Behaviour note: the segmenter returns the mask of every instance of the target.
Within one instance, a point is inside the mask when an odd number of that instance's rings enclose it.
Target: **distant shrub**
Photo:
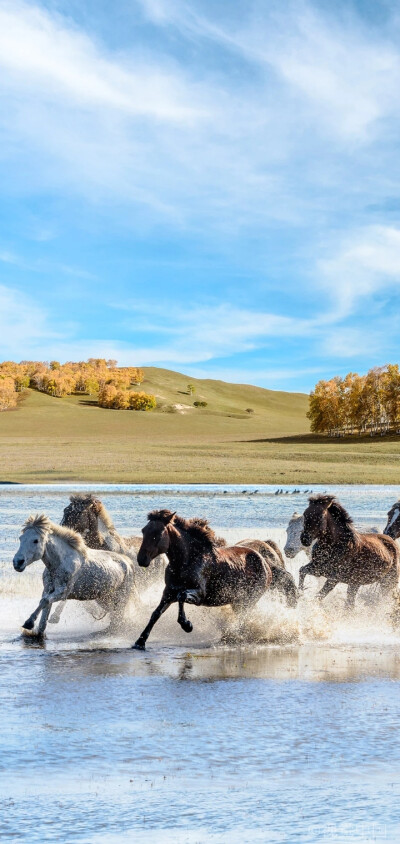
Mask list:
[[[135,410],[150,411],[156,407],[156,400],[154,395],[143,393],[145,392],[135,392],[131,391],[129,395],[129,408]]]
[[[195,407],[207,407],[208,403],[205,401],[200,401],[198,400],[193,403],[194,408]]]
[[[195,388],[193,384],[188,384],[187,386],[188,394],[192,395],[195,391]]]
[[[251,414],[255,413],[254,412],[254,409],[252,408],[246,408],[246,413]]]

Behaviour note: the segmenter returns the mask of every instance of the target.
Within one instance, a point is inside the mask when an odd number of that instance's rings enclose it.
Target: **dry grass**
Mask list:
[[[305,395],[269,391],[254,387],[207,380],[198,380],[166,370],[146,368],[143,389],[158,396],[159,408],[152,413],[107,410],[96,407],[88,397],[59,399],[28,391],[18,409],[0,414],[0,480],[17,482],[90,481],[166,483],[170,482],[273,483],[396,483],[400,474],[400,456],[399,439],[330,440],[308,434],[307,399]],[[171,404],[192,405],[195,400],[207,400],[208,408],[188,410],[185,414],[167,412]],[[196,391],[192,397],[187,394],[187,383],[194,383]],[[245,413],[247,407],[254,408],[254,414]]]

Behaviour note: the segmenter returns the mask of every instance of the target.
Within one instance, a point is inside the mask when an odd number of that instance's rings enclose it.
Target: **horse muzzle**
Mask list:
[[[288,547],[285,546],[284,550],[284,554],[287,558],[291,559],[295,557],[296,555],[296,550],[290,546]]]
[[[18,572],[23,572],[26,566],[25,559],[23,558],[18,558],[14,557],[13,561],[13,565],[14,569]]]
[[[137,561],[139,566],[142,567],[147,568],[150,564],[151,560],[152,559],[145,554],[146,553],[141,553],[140,549],[137,556]]]
[[[308,547],[311,545],[312,541],[312,536],[308,533],[305,531],[303,531],[300,536],[300,539],[301,543],[304,547]]]

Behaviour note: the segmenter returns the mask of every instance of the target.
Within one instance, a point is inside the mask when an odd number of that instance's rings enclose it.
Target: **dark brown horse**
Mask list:
[[[159,604],[152,614],[149,622],[133,647],[144,650],[147,639],[156,622],[172,603],[179,602],[178,622],[187,633],[193,630],[191,622],[185,617],[184,602],[207,606],[220,606],[230,604],[235,611],[246,610],[255,605],[270,585],[272,578],[271,568],[263,557],[255,550],[241,546],[227,547],[222,545],[206,521],[202,519],[184,519],[168,510],[160,510],[148,514],[148,524],[142,529],[143,537],[142,544],[138,554],[138,564],[146,568],[160,553],[165,553],[168,559],[168,565],[165,571],[165,588]]]
[[[299,589],[303,588],[305,575],[323,576],[328,579],[318,594],[318,598],[323,598],[339,583],[348,584],[347,599],[347,607],[353,607],[358,589],[362,585],[379,581],[382,587],[387,590],[398,587],[400,574],[398,548],[392,538],[382,534],[364,534],[357,531],[349,514],[333,495],[321,494],[309,497],[309,505],[304,514],[304,527],[301,537],[302,544],[308,547],[314,540],[318,540],[313,547],[311,562],[300,569],[299,578]]]
[[[298,599],[298,591],[293,576],[286,569],[285,561],[278,545],[272,540],[257,540],[245,539],[235,544],[245,546],[257,551],[266,561],[271,569],[272,575],[272,580],[270,586],[271,591],[275,590],[280,592],[284,595],[289,606],[296,606]]]
[[[384,530],[384,534],[390,537],[395,540],[400,537],[400,500],[398,500],[391,508],[388,512],[388,518],[386,526]]]

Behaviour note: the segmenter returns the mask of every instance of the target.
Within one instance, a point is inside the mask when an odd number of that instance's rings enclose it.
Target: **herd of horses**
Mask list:
[[[109,613],[111,630],[120,625],[129,601],[139,600],[140,592],[148,581],[146,572],[151,563],[164,574],[165,586],[159,603],[133,647],[144,651],[150,632],[161,615],[174,603],[178,604],[178,622],[184,631],[191,632],[193,627],[185,612],[185,604],[212,607],[230,605],[235,613],[248,612],[268,589],[281,592],[289,606],[296,605],[307,575],[326,578],[317,596],[321,600],[339,583],[347,584],[347,608],[353,608],[358,589],[363,585],[379,583],[383,594],[395,598],[400,588],[400,549],[395,540],[400,536],[400,500],[389,510],[387,523],[383,533],[359,532],[344,507],[333,495],[323,494],[312,495],[303,514],[294,514],[287,528],[287,539],[283,554],[274,540],[246,539],[230,547],[217,536],[205,519],[186,519],[167,509],[156,510],[150,513],[141,537],[120,537],[102,502],[93,494],[72,495],[59,526],[43,515],[29,517],[22,529],[20,544],[13,561],[14,569],[20,573],[37,560],[44,562],[43,591],[39,604],[23,625],[23,630],[42,637],[48,622],[57,624],[68,599],[90,602],[86,606],[97,620]],[[298,586],[286,566],[285,557],[292,557],[305,550],[310,561],[300,568]]]

